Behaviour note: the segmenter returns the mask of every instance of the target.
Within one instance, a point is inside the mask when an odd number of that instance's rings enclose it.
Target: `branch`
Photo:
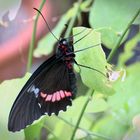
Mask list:
[[[119,40],[115,47],[112,49],[107,59],[107,62],[110,63],[113,57],[114,55],[115,57],[116,52],[120,45],[125,35],[129,29],[132,24],[138,16],[140,12],[140,8],[133,17],[129,24],[127,26]]]

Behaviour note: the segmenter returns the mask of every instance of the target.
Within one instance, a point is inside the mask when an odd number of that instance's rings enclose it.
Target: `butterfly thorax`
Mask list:
[[[74,62],[75,53],[74,55],[74,48],[71,42],[65,39],[61,39],[59,42],[58,48],[56,53],[56,57],[63,57],[61,59],[63,60],[69,69],[73,68],[72,67],[72,63]]]

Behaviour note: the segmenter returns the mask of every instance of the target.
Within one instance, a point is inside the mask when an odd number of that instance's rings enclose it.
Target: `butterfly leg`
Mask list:
[[[77,65],[79,69],[79,73],[81,73],[81,68],[75,60],[74,61],[76,65]]]
[[[95,71],[101,74],[105,77],[107,78],[106,74],[105,74],[98,70],[94,68],[80,64],[78,63],[74,60],[74,61],[77,66],[87,68]]]

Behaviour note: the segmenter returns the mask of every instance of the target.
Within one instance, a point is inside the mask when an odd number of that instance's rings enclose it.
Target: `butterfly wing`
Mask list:
[[[61,59],[56,58],[56,56],[54,55],[40,66],[34,73],[31,77],[27,82],[21,91],[16,99],[10,112],[8,126],[9,131],[18,131],[24,128],[28,125],[30,125],[33,121],[38,119],[42,115],[46,114],[51,115],[53,112],[57,115],[60,110],[66,110],[66,106],[71,105],[71,98],[72,100],[74,94],[72,93],[76,92],[76,86],[72,86],[75,85],[75,76],[72,70],[69,70]]]
[[[68,105],[71,106],[71,100],[75,97],[76,89],[76,80],[75,75],[73,71],[73,69],[68,69],[63,60],[61,60],[52,66],[51,70],[47,76],[39,83],[36,83],[36,87],[39,87],[41,92],[40,93],[38,98],[39,104],[40,104],[42,113],[45,114],[51,115],[53,113],[57,115],[58,115],[59,111],[61,110],[66,111]],[[51,82],[52,81],[54,82]]]

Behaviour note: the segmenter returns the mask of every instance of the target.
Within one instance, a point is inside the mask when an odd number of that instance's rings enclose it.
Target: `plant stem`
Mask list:
[[[88,97],[84,104],[84,105],[80,114],[77,122],[74,128],[74,130],[71,137],[71,140],[75,140],[74,139],[77,129],[78,128],[84,113],[87,106],[89,102],[91,97],[92,97],[94,93],[94,90],[92,90],[90,96],[90,97]]]
[[[123,38],[130,27],[135,20],[139,14],[140,12],[140,8],[133,17],[129,24],[128,24],[126,28],[122,34],[122,35],[116,45],[111,51],[107,59],[107,62],[110,63],[112,59],[115,54],[121,43]]]
[[[39,17],[39,15],[41,14],[37,13],[36,20],[35,18],[33,30],[32,37],[30,44],[28,56],[27,70],[28,71],[30,71],[31,66],[32,66],[33,52],[35,44],[35,37],[36,39],[35,35],[36,37],[36,32],[37,24]],[[47,0],[42,0],[41,5],[40,3],[39,11],[41,11],[46,1]]]
[[[107,140],[111,140],[111,138],[105,136],[100,134],[91,132],[83,128],[79,127],[77,128],[81,130],[86,133],[88,134],[86,135],[91,135],[97,137]],[[73,127],[76,126],[63,118],[59,116],[56,118],[58,118],[67,124]]]
[[[131,25],[139,14],[140,12],[140,8],[138,11],[130,22],[127,27],[124,31],[117,44],[112,50],[107,60],[109,63],[112,59],[112,58],[116,52],[118,47],[119,47],[122,40],[126,33],[130,27]],[[75,135],[78,128],[79,128],[79,124],[80,124],[82,118],[86,108],[90,100],[89,97],[84,104],[84,105],[80,114],[78,120],[76,124],[73,132],[71,138],[71,140],[74,140]],[[94,90],[92,91],[90,96],[92,97],[94,92]]]
[[[82,0],[79,0],[78,3],[75,4],[75,10],[76,8],[75,13],[75,14],[72,19],[71,19],[66,32],[65,35],[65,36],[67,39],[70,35],[71,31],[73,27],[78,14],[79,14],[80,6],[82,2]]]

